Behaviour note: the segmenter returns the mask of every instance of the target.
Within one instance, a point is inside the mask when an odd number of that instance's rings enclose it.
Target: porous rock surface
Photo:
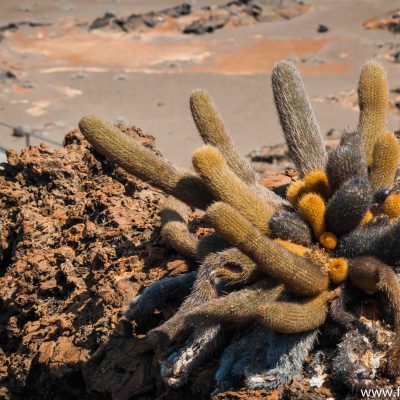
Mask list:
[[[187,385],[178,390],[168,390],[160,377],[160,358],[146,342],[145,333],[172,315],[179,304],[172,304],[138,321],[129,322],[122,316],[128,302],[150,284],[166,276],[175,276],[198,267],[184,260],[162,241],[159,232],[159,207],[164,197],[162,193],[110,164],[92,150],[77,129],[66,136],[63,148],[53,149],[43,145],[27,148],[20,154],[10,150],[7,161],[0,169],[0,399],[11,400],[163,400],[208,399],[215,388],[214,376],[219,359],[211,360],[194,373]],[[323,399],[336,398],[337,390],[333,388],[326,362],[335,355],[335,346],[321,339],[316,352],[310,356],[302,376],[283,388],[274,391],[242,389],[213,394],[212,400],[261,399]],[[289,168],[284,175],[276,173],[261,180],[264,185],[275,189],[289,183],[296,172]],[[145,146],[156,152],[154,138],[133,127],[118,126]],[[191,213],[190,228],[197,236],[207,232],[199,213]],[[275,172],[276,165],[265,159],[265,168],[260,168],[262,174]],[[338,395],[344,398],[352,398],[351,391],[345,390]],[[376,378],[376,371],[367,363],[363,368],[367,373],[370,369]],[[273,148],[264,148],[263,156],[277,151]],[[363,360],[364,348],[355,357]],[[387,348],[388,339],[383,342],[383,348]],[[378,381],[383,387],[388,381]],[[287,159],[283,150],[282,160]]]

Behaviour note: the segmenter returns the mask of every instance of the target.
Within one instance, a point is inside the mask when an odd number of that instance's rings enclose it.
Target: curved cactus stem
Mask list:
[[[187,170],[179,170],[162,158],[157,156],[151,151],[136,143],[130,138],[115,127],[110,125],[98,118],[93,116],[85,116],[79,123],[79,128],[85,137],[97,151],[110,161],[120,166],[130,173],[162,190],[166,193],[174,196],[190,206],[202,209],[205,209],[213,200],[213,196],[207,187],[198,176]]]

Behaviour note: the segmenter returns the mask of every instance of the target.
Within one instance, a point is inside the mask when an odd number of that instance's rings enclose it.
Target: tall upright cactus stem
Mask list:
[[[303,176],[311,171],[324,169],[326,160],[326,152],[322,136],[303,83],[299,74],[295,66],[289,62],[284,61],[276,64],[272,73],[272,86],[275,102],[281,125],[283,129],[286,141],[288,145],[289,155],[294,162],[297,168]]]
[[[226,203],[218,202],[208,208],[207,213],[207,219],[213,225],[217,232],[223,236],[235,246],[252,258],[261,270],[278,281],[284,283],[289,290],[300,295],[312,295],[320,293],[327,288],[329,282],[327,272],[322,270],[320,266],[306,259],[291,252],[263,235],[253,224],[237,211]]]
[[[368,167],[373,163],[373,153],[376,140],[379,134],[386,131],[386,116],[388,105],[388,83],[386,73],[382,65],[375,60],[371,60],[364,65],[360,77],[358,89],[358,93],[360,112],[359,124],[364,134],[364,146]]]
[[[110,161],[120,166],[130,173],[162,190],[167,193],[172,195],[189,205],[197,208],[204,209],[212,202],[213,197],[210,191],[200,178],[191,172],[186,170],[179,170],[162,158],[157,156],[149,150],[138,144],[118,129],[110,125],[98,118],[93,116],[87,116],[82,118],[79,124],[79,128],[85,137],[92,145],[96,150]]]

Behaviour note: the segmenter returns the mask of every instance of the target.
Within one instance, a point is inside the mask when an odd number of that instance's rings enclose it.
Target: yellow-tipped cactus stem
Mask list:
[[[335,249],[337,245],[337,239],[336,235],[330,232],[324,232],[319,238],[319,243],[327,250],[331,251]]]
[[[301,196],[306,193],[306,186],[304,180],[298,180],[293,182],[292,182],[287,189],[286,195],[287,199],[289,202],[293,207],[297,207],[297,204]]]
[[[301,197],[298,203],[298,210],[303,217],[311,226],[313,230],[314,234],[317,240],[325,231],[325,223],[324,221],[326,208],[325,203],[323,199],[319,194],[313,193],[307,193]]]
[[[383,210],[385,214],[391,218],[399,218],[400,216],[400,193],[396,193],[389,195],[386,199],[383,206]]]
[[[275,211],[273,206],[262,197],[251,187],[247,185],[229,168],[221,154],[216,148],[208,145],[200,148],[195,151],[193,155],[193,164],[197,172],[198,172],[217,198],[229,204],[239,211],[255,225],[265,233],[268,233],[268,221]]]
[[[331,280],[334,284],[340,284],[344,282],[347,278],[348,276],[348,262],[343,258],[334,258],[329,261],[328,266],[329,275]]]
[[[360,223],[360,225],[365,225],[367,224],[373,219],[374,215],[371,210],[368,210],[364,215]]]
[[[274,239],[274,242],[280,245],[293,253],[303,257],[306,253],[310,251],[310,249],[304,246],[285,240],[279,239]]]
[[[315,170],[308,173],[304,178],[305,188],[305,192],[308,193],[313,192],[321,195],[325,199],[329,198],[330,192],[330,188],[328,178],[326,172],[322,170]]]
[[[191,206],[203,209],[214,199],[210,191],[200,178],[189,171],[183,170],[179,170],[162,158],[157,156],[149,150],[138,144],[117,128],[108,124],[99,118],[92,116],[85,116],[79,123],[79,127],[84,136],[96,150],[110,161],[120,166],[130,173],[162,190],[168,194],[172,195]]]
[[[227,239],[230,243],[238,248],[246,254],[256,263],[258,268],[278,281],[284,283],[289,290],[300,295],[312,295],[320,293],[327,288],[329,282],[327,273],[318,265],[302,257],[292,253],[268,238],[248,220],[241,214],[229,205],[218,201],[208,208],[207,213],[207,219],[216,230],[220,234]]]
[[[382,65],[374,59],[364,65],[360,77],[358,89],[358,93],[360,112],[359,124],[364,134],[364,147],[366,155],[367,164],[371,166],[373,159],[373,153],[376,140],[379,134],[386,131],[386,116],[388,105],[388,83],[386,73]]]
[[[339,294],[337,291],[325,291],[314,298],[308,299],[301,303],[278,301],[267,303],[259,307],[259,313],[258,322],[264,326],[275,331],[289,334],[316,329],[324,323],[328,313],[328,302]]]
[[[256,190],[268,201],[276,204],[278,207],[284,203],[282,198],[269,189],[261,187],[258,181],[257,176],[246,159],[242,156],[235,146],[232,139],[225,126],[210,95],[206,92],[202,90],[197,90],[192,93],[190,100],[190,106],[193,118],[197,128],[202,138],[205,143],[216,147],[221,153],[225,159],[228,165],[237,176]]]
[[[379,133],[376,141],[373,154],[373,159],[370,174],[370,180],[373,187],[376,190],[387,187],[391,187],[394,183],[397,169],[400,159],[400,146],[396,137],[393,133],[389,132]]]
[[[161,233],[163,238],[177,251],[186,257],[191,258],[196,258],[196,252],[198,240],[193,234],[189,232],[187,216],[187,206],[183,203],[172,196],[169,196],[162,207],[160,214],[161,216]]]

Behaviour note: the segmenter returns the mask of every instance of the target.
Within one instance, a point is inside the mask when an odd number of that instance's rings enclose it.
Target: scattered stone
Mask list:
[[[115,16],[113,13],[107,12],[106,12],[103,17],[98,17],[100,18],[95,19],[89,27],[89,30],[92,30],[102,28],[107,26],[112,18],[116,17]]]
[[[325,33],[329,31],[329,29],[326,25],[322,24],[319,24],[317,28],[317,32],[320,33]]]
[[[376,29],[387,30],[394,33],[400,33],[400,9],[381,17],[373,18],[364,22],[362,26],[366,29]]]
[[[220,15],[216,16],[212,16],[211,18],[198,20],[185,27],[183,31],[184,34],[193,34],[202,35],[206,33],[212,33],[216,30],[223,28],[226,25],[230,18],[229,15]]]
[[[94,20],[89,27],[90,30],[103,28],[107,27],[121,30],[125,32],[138,31],[145,29],[151,29],[167,21],[168,18],[178,19],[184,16],[191,15],[191,22],[182,28],[182,32],[186,34],[195,34],[200,35],[214,32],[228,25],[234,27],[239,26],[273,21],[280,19],[287,19],[292,18],[307,12],[309,6],[305,5],[302,1],[292,0],[234,0],[218,6],[207,6],[192,10],[193,2],[191,1],[180,5],[155,12],[154,11],[142,14],[133,14],[125,18],[116,17],[113,13],[107,13],[103,16]]]
[[[12,79],[16,79],[17,77],[12,71],[6,70],[0,70],[0,81],[3,80]]]
[[[0,26],[0,32],[12,31],[16,31],[17,30],[22,26],[28,26],[33,28],[38,27],[48,26],[52,25],[51,23],[37,22],[26,20],[28,21],[23,21],[16,23],[12,22],[6,25]]]

